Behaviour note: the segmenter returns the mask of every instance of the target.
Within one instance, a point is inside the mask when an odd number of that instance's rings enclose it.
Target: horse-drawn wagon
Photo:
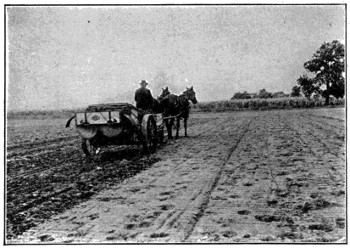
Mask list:
[[[71,118],[67,122],[66,127],[69,127],[71,121],[75,119],[76,130],[82,138],[82,151],[88,156],[97,154],[101,148],[110,145],[142,145],[145,152],[150,153],[155,151],[159,143],[163,142],[164,134],[163,113],[144,113],[132,105],[127,103],[118,103],[116,104],[103,104],[91,105],[84,111],[78,112]]]

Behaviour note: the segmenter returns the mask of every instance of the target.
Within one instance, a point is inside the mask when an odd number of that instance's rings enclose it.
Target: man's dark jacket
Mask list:
[[[151,93],[149,89],[145,88],[140,88],[136,90],[135,95],[136,107],[142,109],[146,110],[147,109],[152,109],[153,105],[153,98]]]

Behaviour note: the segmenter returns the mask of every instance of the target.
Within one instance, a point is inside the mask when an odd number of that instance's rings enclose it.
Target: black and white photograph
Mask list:
[[[226,3],[74,4],[12,4],[3,4],[4,36],[4,94],[3,241],[4,245],[67,245],[148,244],[235,245],[278,244],[327,245],[347,244],[347,158],[346,71],[347,3]]]

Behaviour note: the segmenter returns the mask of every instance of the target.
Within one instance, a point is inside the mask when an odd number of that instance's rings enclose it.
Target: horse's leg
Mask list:
[[[185,137],[188,137],[187,132],[187,119],[185,116],[184,121],[184,125],[185,133]]]
[[[172,135],[172,131],[173,119],[168,120],[170,119],[166,120],[166,123],[168,135],[168,139],[172,139],[173,138]]]
[[[176,130],[176,138],[180,137],[179,136],[180,122],[181,117],[179,117],[181,116],[177,117]]]
[[[166,127],[168,135],[168,139],[170,139],[170,135],[169,126],[169,120],[167,120],[169,119],[165,120]]]

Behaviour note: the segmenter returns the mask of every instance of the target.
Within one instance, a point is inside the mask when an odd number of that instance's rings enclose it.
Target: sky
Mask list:
[[[322,43],[345,39],[345,5],[231,5],[149,6],[86,6],[6,7],[6,56],[7,76],[6,84],[7,110],[35,110],[72,109],[98,103],[128,102],[134,104],[134,93],[142,79],[147,81],[154,97],[159,96],[162,87],[168,86],[170,91],[179,95],[188,87],[193,86],[198,102],[228,100],[237,92],[247,91],[253,94],[264,88],[270,92],[282,91],[289,93],[301,75],[306,74],[303,64],[310,59]]]

